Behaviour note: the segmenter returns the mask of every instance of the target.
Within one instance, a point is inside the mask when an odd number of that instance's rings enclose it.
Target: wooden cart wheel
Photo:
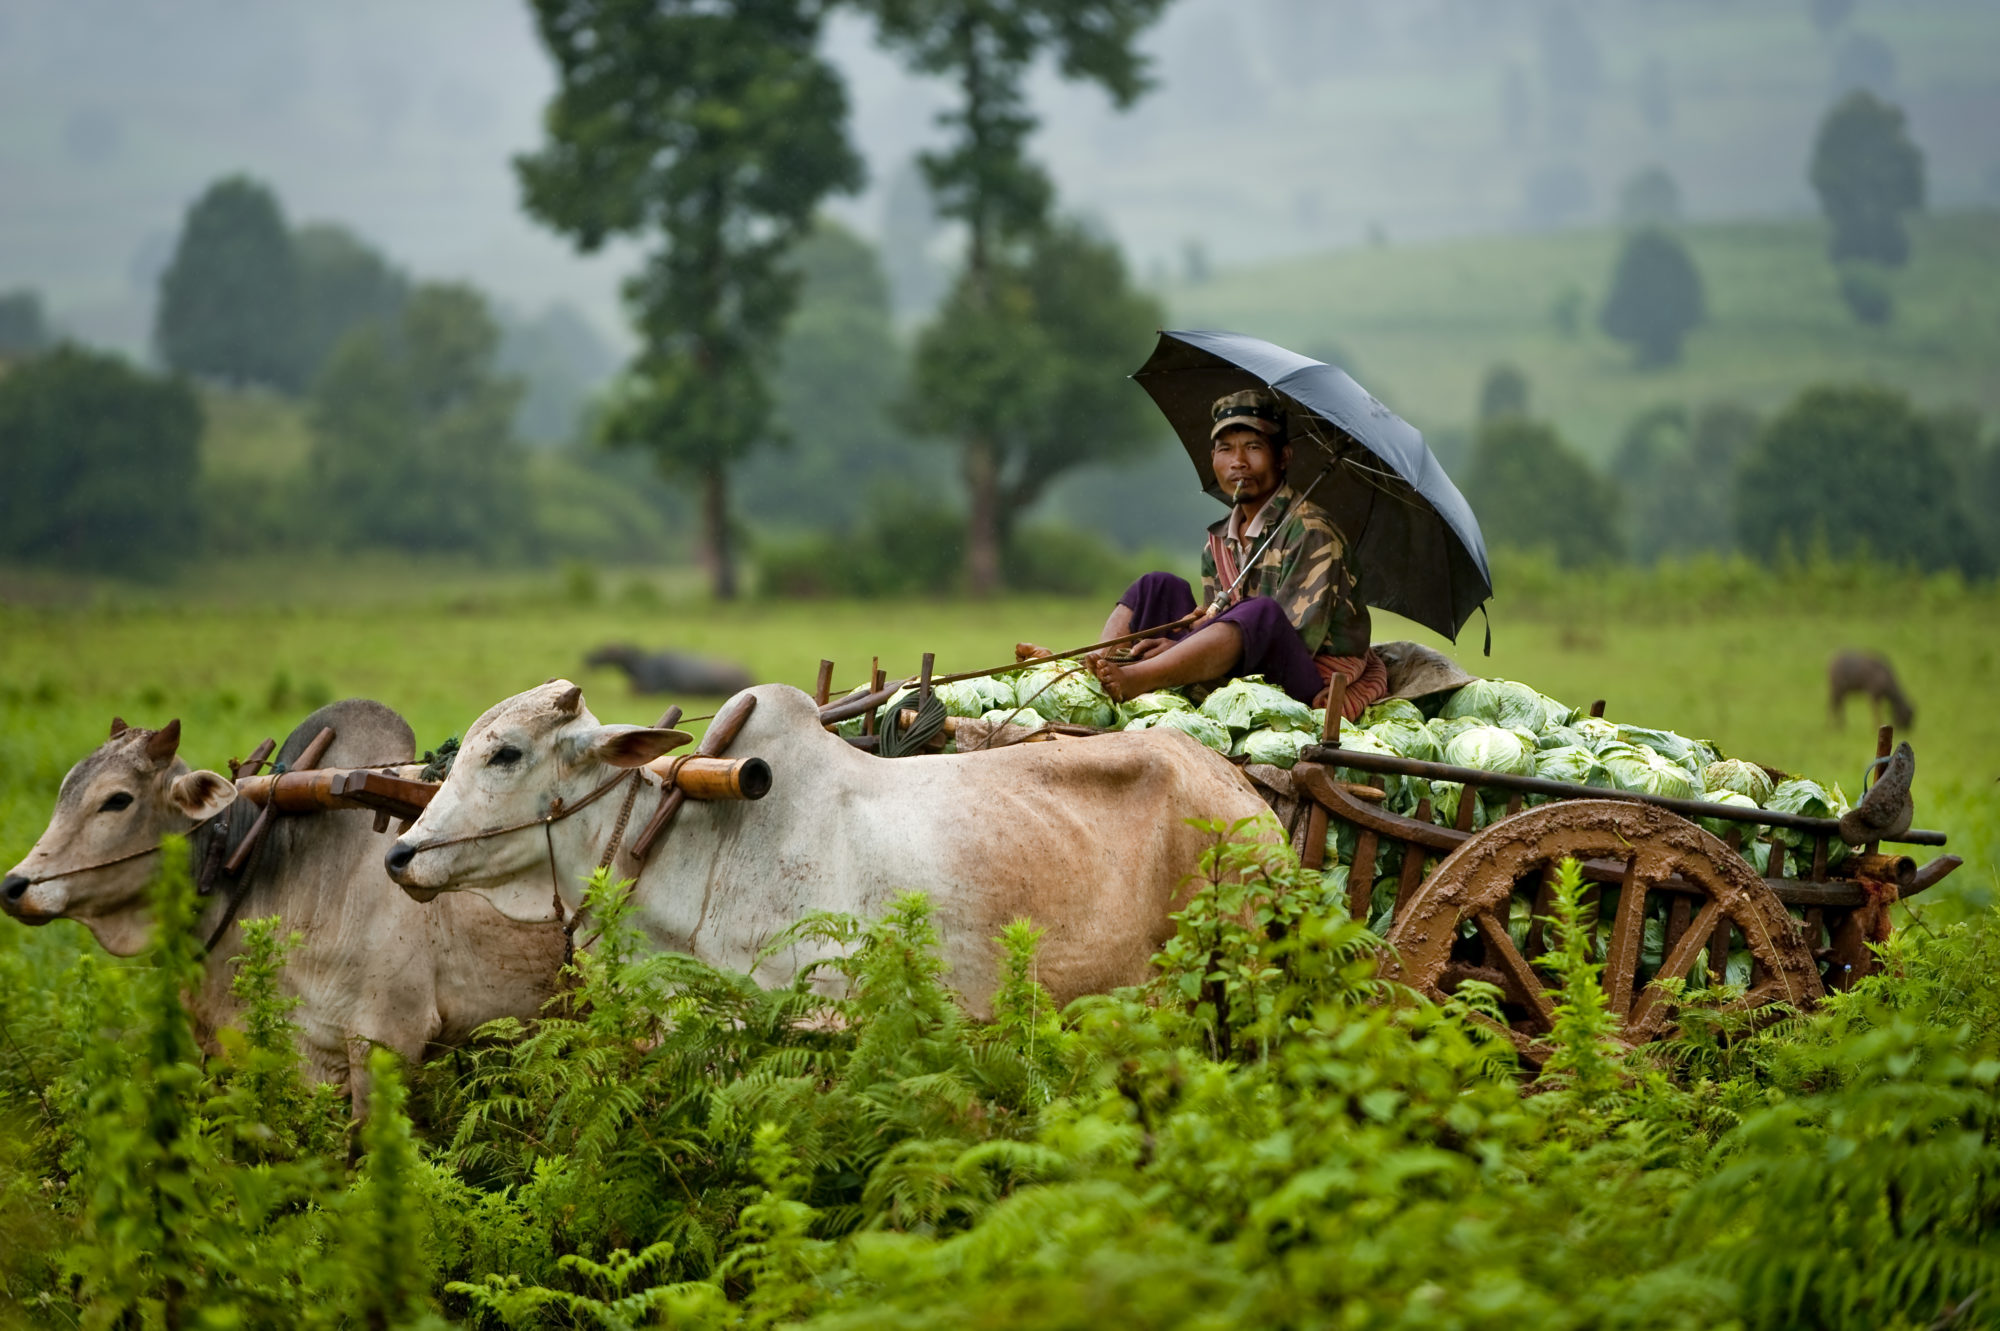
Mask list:
[[[1398,908],[1386,940],[1392,955],[1385,973],[1438,1000],[1467,976],[1487,979],[1501,986],[1515,1044],[1532,1057],[1535,1042],[1552,1030],[1555,995],[1535,959],[1543,950],[1543,925],[1530,925],[1524,946],[1507,929],[1518,895],[1531,902],[1534,916],[1548,914],[1547,883],[1562,860],[1573,857],[1600,881],[1599,909],[1609,911],[1610,937],[1601,955],[1603,987],[1631,1045],[1670,1035],[1673,1011],[1654,980],[1687,976],[1705,950],[1722,962],[1737,935],[1753,957],[1753,983],[1737,1007],[1783,1002],[1805,1009],[1824,996],[1817,964],[1795,920],[1750,865],[1699,826],[1657,807],[1621,801],[1578,800],[1553,803],[1504,818],[1455,849]],[[1646,960],[1646,924],[1657,920],[1661,944],[1656,964]]]

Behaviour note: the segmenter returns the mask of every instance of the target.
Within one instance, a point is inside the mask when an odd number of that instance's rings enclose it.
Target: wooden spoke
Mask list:
[[[1553,1006],[1541,982],[1532,967],[1515,946],[1504,925],[1488,910],[1474,915],[1474,922],[1497,967],[1514,982],[1527,998],[1530,1006],[1530,1018],[1545,1032],[1552,1030],[1554,1021]]]
[[[1593,876],[1620,887],[1606,951],[1605,987],[1611,1008],[1626,1018],[1623,1038],[1634,1043],[1663,1037],[1672,1030],[1674,1009],[1656,983],[1640,984],[1649,898],[1654,891],[1668,894],[1665,951],[1656,980],[1688,980],[1702,950],[1711,948],[1717,970],[1726,966],[1728,939],[1740,931],[1760,971],[1750,1002],[1786,1001],[1808,1008],[1824,993],[1810,946],[1778,896],[1744,859],[1698,826],[1656,807],[1604,800],[1564,800],[1516,814],[1466,839],[1412,890],[1403,891],[1386,942],[1385,965],[1390,976],[1438,999],[1448,969],[1455,981],[1474,967],[1458,935],[1468,922],[1482,941],[1483,971],[1501,976],[1509,1002],[1528,1001],[1517,1035],[1545,1032],[1553,1026],[1555,999],[1528,958],[1542,949],[1545,927],[1531,926],[1526,948],[1514,944],[1505,924],[1515,892],[1534,882],[1538,917],[1549,910],[1549,877],[1565,858],[1591,865]]]
[[[1664,991],[1657,987],[1659,981],[1685,977],[1705,943],[1710,931],[1720,923],[1721,927],[1727,928],[1722,902],[1710,900],[1696,918],[1693,925],[1675,948],[1665,957],[1657,974],[1630,1014],[1628,1029],[1637,1032],[1648,1029],[1664,997]]]
[[[1622,1018],[1630,1013],[1643,941],[1647,887],[1637,876],[1638,856],[1627,859],[1609,945],[1604,975],[1605,987],[1610,1008]]]

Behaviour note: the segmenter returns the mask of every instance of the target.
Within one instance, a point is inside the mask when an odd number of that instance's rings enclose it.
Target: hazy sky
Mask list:
[[[1222,264],[1356,244],[1375,229],[1393,241],[1611,219],[1622,181],[1647,164],[1671,170],[1694,217],[1769,215],[1811,210],[1803,167],[1815,122],[1839,87],[1868,82],[1904,104],[1930,161],[1933,200],[1949,206],[2000,200],[2000,1],[1864,0],[1833,30],[1816,28],[1800,0],[1183,0],[1147,38],[1161,86],[1130,115],[1116,115],[1101,94],[1038,74],[1035,99],[1047,122],[1036,148],[1055,173],[1067,206],[1092,214],[1123,240],[1141,271],[1182,264],[1191,243]],[[292,217],[347,221],[419,275],[470,277],[525,311],[567,299],[609,332],[619,329],[616,288],[629,251],[583,260],[520,214],[508,156],[533,144],[552,79],[524,6],[496,0],[346,0],[336,5],[210,0],[9,0],[0,7],[0,287],[40,286],[59,320],[92,338],[143,346],[153,278],[189,201],[214,177],[241,169],[274,184]],[[880,222],[883,188],[929,136],[943,91],[903,75],[855,18],[838,20],[827,44],[850,79],[855,130],[872,166],[871,192],[835,210],[870,231]]]

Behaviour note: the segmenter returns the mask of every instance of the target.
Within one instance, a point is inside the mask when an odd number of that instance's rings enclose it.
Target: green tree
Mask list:
[[[301,283],[300,365],[305,383],[315,376],[341,341],[350,331],[367,324],[387,326],[397,320],[409,295],[410,283],[382,254],[345,227],[327,222],[301,226],[292,237]]]
[[[1007,550],[1019,518],[1067,468],[1132,456],[1160,438],[1150,404],[1124,378],[1141,359],[1164,314],[1155,300],[1131,286],[1117,245],[1066,221],[1044,230],[1023,254],[990,265],[982,281],[969,267],[915,351],[908,415],[920,430],[982,441],[990,484],[985,504],[1001,552]]]
[[[823,8],[813,0],[534,0],[540,34],[556,63],[561,85],[547,112],[548,144],[516,160],[528,210],[590,253],[614,235],[657,236],[660,244],[625,290],[643,345],[602,420],[603,437],[614,445],[650,447],[664,469],[699,478],[704,552],[719,598],[737,593],[728,484],[729,470],[753,449],[774,441],[773,396],[767,381],[800,281],[788,258],[828,194],[858,186],[863,167],[847,140],[845,87],[816,49]]]
[[[19,364],[0,379],[0,556],[147,577],[188,555],[197,530],[196,490],[203,416],[194,393],[182,382],[153,377],[114,357],[70,345]]]
[[[1633,346],[1638,366],[1653,369],[1678,362],[1684,337],[1706,319],[1704,288],[1700,274],[1682,242],[1662,230],[1648,228],[1634,232],[1625,240],[1614,270],[1610,291],[1598,321],[1605,334]]]
[[[339,545],[384,545],[407,550],[459,550],[494,555],[517,553],[531,542],[522,452],[510,433],[520,386],[494,371],[499,332],[480,293],[461,284],[426,284],[415,289],[398,323],[389,329],[368,324],[347,334],[314,385],[310,416],[313,436],[309,464],[313,511]]]
[[[298,259],[277,199],[267,187],[242,175],[215,182],[190,208],[172,259],[162,276],[154,339],[163,362],[179,372],[240,383],[255,383],[290,390],[304,382],[300,346],[304,292]]]
[[[840,224],[823,217],[795,253],[804,279],[799,304],[781,343],[775,387],[778,424],[795,443],[786,452],[762,454],[743,466],[739,487],[745,514],[760,523],[786,527],[846,530],[871,508],[876,493],[885,487],[930,500],[949,480],[937,451],[921,447],[893,416],[891,408],[903,393],[906,365],[894,331],[889,282],[874,248]]]
[[[1858,89],[1833,106],[1821,122],[1811,161],[1809,176],[1831,228],[1829,256],[1833,261],[1862,260],[1898,267],[1907,262],[1910,246],[1902,215],[1923,209],[1925,198],[1925,165],[1922,152],[1908,137],[1903,110]]]
[[[32,288],[0,293],[0,358],[20,357],[34,354],[47,346],[49,338],[40,296]]]
[[[1610,471],[1623,493],[1624,524],[1631,554],[1642,563],[1703,552],[1726,553],[1735,545],[1731,511],[1737,465],[1758,427],[1755,415],[1727,402],[1707,405],[1692,416],[1679,405],[1663,405],[1641,413],[1628,427]]]
[[[1498,363],[1489,367],[1481,385],[1477,418],[1486,421],[1509,415],[1528,415],[1530,403],[1530,384],[1524,372],[1510,363]]]
[[[941,215],[964,224],[967,236],[965,272],[945,307],[919,337],[913,394],[918,402],[950,400],[962,462],[968,497],[967,582],[975,596],[998,589],[1006,524],[1006,446],[995,422],[1016,410],[1009,398],[1038,339],[1029,331],[1007,327],[1010,314],[1025,316],[1033,302],[1006,273],[1017,247],[1032,241],[1046,224],[1054,189],[1045,173],[1025,152],[1037,122],[1023,91],[1028,68],[1046,53],[1065,77],[1095,82],[1124,109],[1150,86],[1136,38],[1162,14],[1169,0],[861,0],[876,19],[880,40],[922,74],[945,79],[954,89],[955,104],[936,118],[950,136],[948,144],[919,158]],[[970,386],[929,377],[937,370],[956,372],[979,343],[1008,362],[979,374],[992,395],[975,401]],[[1071,442],[1081,453],[1095,441],[1079,430]]]
[[[1742,547],[1764,560],[1821,546],[1839,558],[1869,555],[1930,570],[1954,566],[1974,574],[1985,571],[1985,560],[1963,507],[1956,473],[1932,422],[1912,408],[1904,394],[1876,387],[1821,386],[1807,389],[1765,427],[1742,460],[1735,498],[1736,527]]]
[[[1511,413],[1481,423],[1466,488],[1487,540],[1493,547],[1550,549],[1565,568],[1615,560],[1623,554],[1617,490],[1566,444],[1551,425]]]

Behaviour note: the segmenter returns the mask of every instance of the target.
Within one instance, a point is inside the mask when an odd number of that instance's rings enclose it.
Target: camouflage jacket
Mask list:
[[[1302,503],[1288,484],[1275,492],[1261,512],[1273,515],[1281,523],[1277,535],[1256,559],[1231,602],[1267,595],[1279,604],[1309,650],[1316,655],[1359,656],[1369,649],[1372,628],[1367,604],[1361,599],[1357,578],[1346,558],[1346,539],[1323,509],[1309,502]],[[1212,543],[1204,548],[1201,568],[1204,605],[1212,604],[1222,589]],[[1210,536],[1228,542],[1229,517],[1209,527]],[[1263,543],[1267,530],[1250,539],[1237,558],[1244,558]]]

